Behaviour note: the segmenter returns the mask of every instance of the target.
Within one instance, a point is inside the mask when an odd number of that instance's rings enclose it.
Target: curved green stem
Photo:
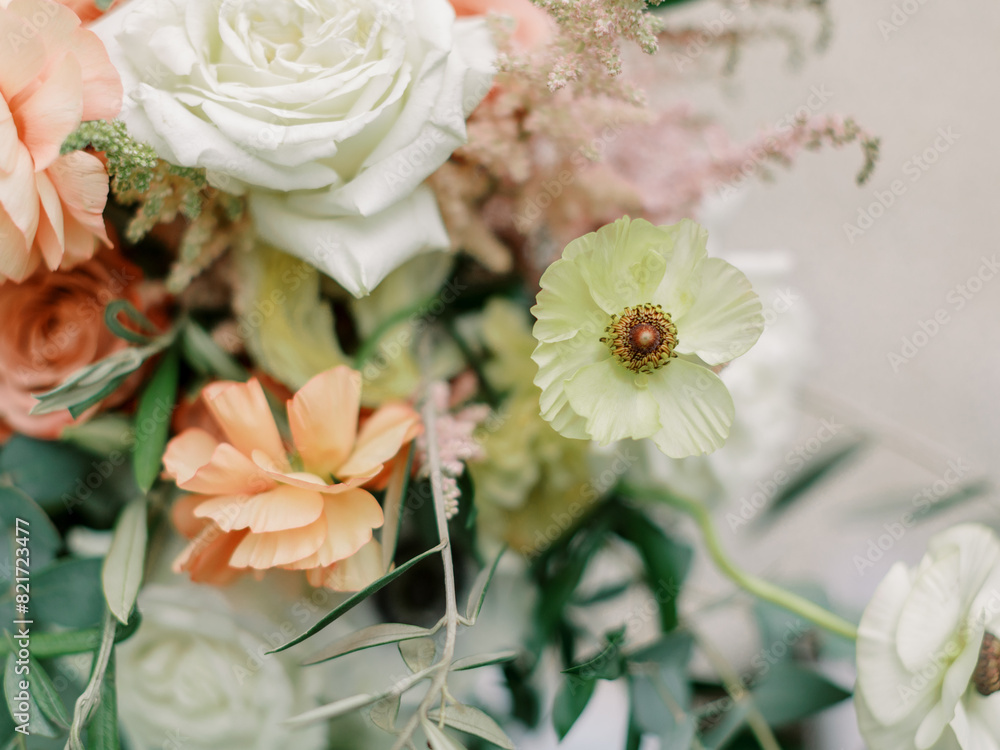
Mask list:
[[[848,621],[804,598],[768,581],[748,573],[736,565],[723,548],[709,511],[700,503],[659,489],[622,486],[622,493],[634,497],[648,497],[669,505],[689,515],[697,524],[703,536],[708,553],[719,570],[742,588],[757,597],[781,607],[831,632],[852,640],[857,639],[857,627]]]

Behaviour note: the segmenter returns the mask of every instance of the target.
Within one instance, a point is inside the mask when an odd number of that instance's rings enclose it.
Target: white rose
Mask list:
[[[279,656],[261,656],[272,647],[258,634],[262,629],[237,618],[219,591],[191,584],[165,586],[154,584],[145,586],[138,601],[143,620],[136,634],[117,649],[117,675],[120,718],[130,747],[139,750],[182,748],[189,750],[312,750],[326,745],[321,726],[293,732],[281,722],[316,705],[304,681],[308,674]]]
[[[983,695],[1000,684],[1000,645],[992,636],[1000,632],[1000,542],[991,530],[978,524],[964,524],[933,536],[924,559],[912,570],[897,562],[879,585],[862,618],[857,643],[858,676],[855,701],[860,729],[871,750],[997,750],[1000,746],[1000,694]]]
[[[323,269],[358,297],[364,295],[404,260],[422,250],[447,247],[449,243],[433,193],[422,182],[466,140],[465,119],[490,88],[495,50],[489,30],[481,19],[457,19],[446,0],[131,0],[94,26],[122,76],[126,97],[122,115],[134,136],[151,144],[162,158],[178,165],[206,168],[214,185],[231,192],[247,192],[258,231],[264,240]]]

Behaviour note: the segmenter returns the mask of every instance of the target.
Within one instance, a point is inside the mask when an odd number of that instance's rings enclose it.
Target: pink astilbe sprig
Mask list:
[[[490,408],[483,404],[474,404],[455,411],[450,410],[451,392],[447,383],[441,381],[430,384],[428,391],[428,397],[437,415],[435,422],[441,473],[441,484],[448,518],[452,518],[458,513],[460,493],[458,480],[465,471],[465,463],[469,461],[482,460],[485,455],[481,444],[474,435],[481,424],[490,415]],[[426,432],[418,438],[416,458],[419,476],[429,478],[432,469],[428,457]]]

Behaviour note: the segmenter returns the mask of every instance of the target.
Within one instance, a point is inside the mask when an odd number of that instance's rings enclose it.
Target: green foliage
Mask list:
[[[141,394],[135,420],[135,442],[133,452],[133,467],[137,484],[142,491],[148,493],[159,475],[170,426],[170,419],[175,405],[179,372],[178,354],[175,347],[167,350],[154,375]]]
[[[123,121],[119,120],[110,121],[97,120],[82,123],[79,127],[64,143],[61,150],[63,154],[88,148],[92,148],[105,154],[108,172],[112,180],[112,188],[117,193],[125,191],[144,192],[149,189],[155,169],[159,161],[154,149],[146,144],[138,142],[130,136]]]

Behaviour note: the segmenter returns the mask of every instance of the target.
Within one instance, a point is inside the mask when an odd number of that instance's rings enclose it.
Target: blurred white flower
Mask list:
[[[138,605],[144,619],[134,636],[117,649],[119,714],[129,746],[135,750],[170,748],[195,750],[310,750],[325,746],[325,732],[321,725],[293,732],[281,722],[315,705],[316,686],[304,683],[308,674],[283,656],[265,654],[274,646],[266,640],[268,623],[248,623],[249,613],[236,614],[218,590],[185,583],[169,586],[150,584],[141,591]]]
[[[1000,646],[993,634],[1000,633],[1000,543],[993,531],[979,524],[963,524],[934,535],[920,564],[912,569],[898,561],[877,588],[861,619],[857,644],[858,677],[855,700],[860,730],[871,750],[996,750],[1000,745],[1000,697],[993,691],[1000,687]]]
[[[293,3],[268,0],[132,0],[100,20],[95,26],[124,82],[126,99],[122,115],[132,133],[172,164],[207,169],[211,183],[230,192],[248,192],[257,230],[264,240],[321,268],[358,297],[368,292],[395,267],[420,250],[450,246],[433,194],[423,183],[466,139],[465,118],[490,89],[495,52],[488,26],[480,19],[458,19],[447,0],[313,0]]]

